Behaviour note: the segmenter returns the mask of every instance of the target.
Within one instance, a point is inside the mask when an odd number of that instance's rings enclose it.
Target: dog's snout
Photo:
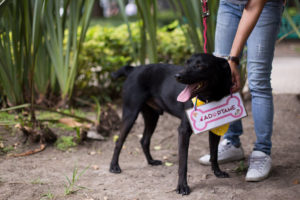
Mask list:
[[[178,73],[174,75],[176,76],[175,77],[177,81],[183,80],[182,79],[182,75]]]

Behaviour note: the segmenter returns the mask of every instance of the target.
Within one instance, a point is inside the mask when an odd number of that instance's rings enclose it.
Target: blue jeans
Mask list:
[[[255,27],[247,40],[247,72],[249,87],[252,99],[252,112],[254,123],[254,128],[257,139],[255,143],[254,150],[262,151],[269,155],[271,154],[271,150],[272,144],[271,140],[273,125],[273,116],[274,112],[272,90],[270,80],[275,44],[278,32],[280,27],[281,17],[283,9],[283,5],[282,1],[273,2],[269,1],[266,4]],[[226,57],[229,55],[241,16],[245,5],[239,5],[231,3],[225,0],[221,0],[219,6],[215,38],[215,48],[214,55],[221,57]],[[227,132],[224,137],[230,141],[235,146],[240,146],[240,141],[239,136],[243,133],[242,122],[240,120],[230,124],[229,130]]]

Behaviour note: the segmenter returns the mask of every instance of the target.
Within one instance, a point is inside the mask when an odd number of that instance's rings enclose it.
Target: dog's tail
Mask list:
[[[127,65],[122,67],[118,70],[119,71],[113,72],[111,74],[111,78],[114,80],[118,78],[123,76],[127,77],[134,69],[135,68],[129,65]]]

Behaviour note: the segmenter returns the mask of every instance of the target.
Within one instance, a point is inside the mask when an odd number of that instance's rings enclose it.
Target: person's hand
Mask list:
[[[241,83],[240,72],[238,68],[238,65],[234,62],[229,60],[228,62],[230,66],[231,70],[232,78],[232,82],[233,84],[232,89],[231,87],[233,93],[238,92],[241,88]]]

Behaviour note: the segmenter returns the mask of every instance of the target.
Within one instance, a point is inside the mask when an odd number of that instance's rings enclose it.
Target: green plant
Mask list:
[[[8,105],[18,105],[26,102],[30,102],[32,107],[31,109],[32,119],[35,118],[33,107],[35,100],[40,101],[44,99],[50,87],[52,93],[56,88],[56,82],[59,83],[62,100],[62,105],[69,100],[72,94],[75,78],[77,74],[78,57],[89,23],[91,11],[94,0],[85,1],[83,0],[55,0],[51,1],[43,0],[32,0],[24,1],[12,0],[6,1],[0,5],[0,84],[1,93],[4,93],[7,98]],[[60,13],[61,9],[64,12]]]
[[[150,63],[156,63],[157,61],[157,37],[156,39],[157,31],[157,1],[155,0],[136,0],[136,2],[138,9],[138,15],[141,20],[140,29],[140,38],[141,42],[140,55],[140,63],[145,64],[146,57],[146,53],[148,56],[148,60],[149,58]]]
[[[139,62],[138,58],[132,57],[133,51],[139,50],[133,48],[129,39],[128,27],[124,24],[117,27],[109,27],[93,26],[87,31],[86,38],[83,44],[82,51],[79,57],[79,74],[76,79],[75,86],[74,97],[86,98],[94,95],[99,100],[101,104],[115,98],[120,96],[120,91],[123,79],[113,80],[110,78],[110,74],[126,64],[135,63]],[[157,29],[157,56],[158,62],[181,64],[193,53],[193,47],[189,45],[183,31],[179,26],[179,21],[175,21],[169,25]],[[139,41],[140,32],[139,22],[134,23],[130,23],[131,36],[135,47],[140,48],[141,45]]]
[[[241,174],[247,171],[248,167],[246,166],[245,165],[244,161],[240,161],[238,166],[234,169],[232,171],[238,174]]]
[[[6,147],[0,148],[0,151],[6,154],[7,153],[14,151],[14,147],[12,146],[8,146]]]
[[[5,2],[1,5],[0,36],[0,79],[5,94],[8,98],[10,104],[15,105],[23,103],[25,99],[33,98],[33,89],[35,66],[38,62],[37,58],[37,54],[42,47],[41,38],[42,38],[41,31],[41,25],[40,20],[44,11],[44,1],[20,1],[14,0]],[[26,92],[30,94],[26,96]]]
[[[54,199],[54,194],[53,193],[49,191],[49,192],[46,193],[42,195],[40,200],[44,200],[49,199],[51,200]]]
[[[77,183],[79,179],[86,171],[90,166],[88,166],[84,169],[78,174],[78,168],[75,166],[73,170],[72,176],[71,179],[66,176],[67,182],[67,184],[65,184],[65,195],[73,194],[74,193],[82,189],[86,189],[86,187],[80,186],[77,185]]]
[[[31,184],[37,184],[38,185],[43,184],[43,183],[40,178],[37,178],[33,180],[32,179]]]
[[[54,0],[52,1],[48,1],[45,19],[46,37],[46,44],[50,57],[52,63],[54,67],[56,76],[62,93],[63,104],[71,97],[73,89],[75,78],[77,74],[78,58],[85,35],[89,24],[91,11],[94,0],[88,1],[79,0],[73,1],[63,1],[63,6],[64,10],[62,15],[60,12],[61,6],[61,0]],[[70,12],[67,12],[68,8]],[[67,16],[69,17],[67,21]]]
[[[100,121],[101,112],[101,108],[100,104],[98,100],[95,96],[92,96],[93,101],[94,100],[96,107],[96,112],[97,110],[96,115],[96,119],[95,124],[98,124]]]
[[[61,138],[60,136],[56,142],[55,141],[55,146],[60,150],[65,151],[72,147],[75,147],[77,145],[74,141],[74,137],[72,136],[61,136]]]

